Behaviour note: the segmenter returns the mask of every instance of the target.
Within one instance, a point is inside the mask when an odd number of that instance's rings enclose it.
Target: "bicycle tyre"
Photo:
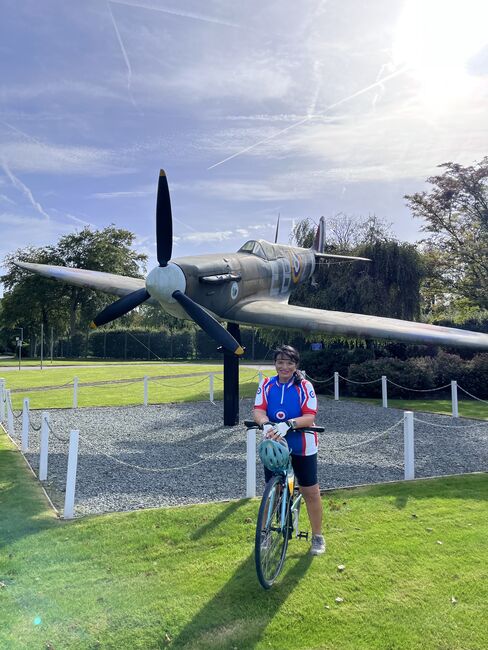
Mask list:
[[[258,579],[263,588],[269,589],[277,579],[283,567],[288,545],[289,501],[286,506],[285,528],[281,528],[281,512],[282,502],[285,497],[283,479],[275,474],[266,485],[259,509],[256,528],[255,545],[255,562]],[[270,516],[267,515],[270,507],[272,508]]]

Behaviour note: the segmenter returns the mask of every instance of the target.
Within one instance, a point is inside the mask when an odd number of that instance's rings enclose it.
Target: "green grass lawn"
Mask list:
[[[413,400],[393,399],[388,399],[388,407],[414,411],[437,413],[447,415],[451,415],[452,411],[452,405],[450,400],[427,400],[417,399]],[[488,420],[488,403],[467,399],[458,399],[458,413],[462,417]],[[381,406],[382,402],[381,399],[353,398],[346,398],[362,402]]]
[[[0,647],[8,650],[126,648],[260,649],[401,650],[485,650],[488,646],[488,476],[483,474],[334,491],[324,497],[328,550],[325,556],[312,559],[305,541],[292,541],[283,576],[275,587],[265,593],[256,580],[252,550],[258,500],[152,510],[85,518],[68,522],[57,520],[50,511],[37,484],[3,433],[0,439]],[[336,567],[346,565],[342,573]]]
[[[209,384],[208,373],[212,372],[217,373],[214,380],[214,399],[223,399],[222,365],[163,364],[143,365],[128,363],[123,365],[94,367],[64,368],[55,368],[45,372],[33,372],[28,370],[4,374],[7,388],[27,390],[12,393],[12,402],[14,409],[21,409],[24,397],[28,397],[30,409],[55,408],[67,408],[72,406],[73,396],[73,386],[49,391],[28,391],[33,387],[59,386],[72,381],[75,375],[79,379],[78,406],[117,406],[143,403],[143,382],[114,384],[91,386],[82,386],[83,383],[142,378],[146,375],[150,377],[166,376],[165,378],[149,381],[149,403],[161,403],[209,400]],[[255,393],[257,382],[257,370],[243,367],[240,371],[240,397],[252,397]]]

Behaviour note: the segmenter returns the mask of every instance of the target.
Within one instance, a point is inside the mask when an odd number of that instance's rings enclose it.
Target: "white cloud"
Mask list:
[[[42,206],[34,197],[31,190],[18,178],[12,173],[8,165],[5,160],[2,160],[2,168],[14,187],[18,190],[27,198],[29,202],[36,211],[43,216],[49,220],[50,218],[49,214],[46,212]]]
[[[227,230],[229,231],[214,231],[194,232],[180,236],[179,241],[195,242],[204,243],[202,242],[222,241],[231,239],[234,235],[233,231]]]
[[[127,170],[122,168],[115,152],[106,149],[78,146],[61,146],[32,141],[8,142],[2,145],[2,156],[11,169],[23,172],[34,172],[62,174],[87,174],[91,175],[102,174],[111,174]]]

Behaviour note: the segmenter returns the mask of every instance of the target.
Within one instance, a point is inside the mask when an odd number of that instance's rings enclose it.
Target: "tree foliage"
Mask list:
[[[314,276],[312,284],[299,287],[292,293],[290,302],[315,308],[376,315],[406,319],[418,318],[420,310],[420,300],[419,289],[423,273],[423,266],[419,255],[412,244],[397,242],[390,233],[389,225],[374,217],[361,220],[344,217],[343,224],[337,218],[330,230],[327,239],[326,252],[351,254],[369,258],[371,262],[338,262],[334,260],[320,262]],[[299,223],[295,231],[298,236],[309,237],[312,225]]]
[[[141,270],[144,270],[147,256],[131,249],[135,236],[129,231],[111,225],[101,230],[93,230],[86,228],[78,232],[61,237],[57,244],[41,248],[29,248],[21,249],[5,257],[4,265],[8,270],[2,278],[6,291],[2,302],[1,323],[3,327],[10,329],[20,327],[38,329],[40,323],[55,328],[57,332],[68,333],[72,337],[77,329],[85,329],[90,321],[111,299],[104,293],[85,288],[72,286],[33,274],[16,266],[14,260],[88,269],[141,278]]]
[[[445,305],[464,297],[469,304],[488,309],[488,156],[473,166],[465,166],[450,162],[440,165],[444,173],[426,179],[432,189],[405,196],[413,215],[424,220],[423,231],[429,233],[423,244],[431,270],[429,283],[426,288],[431,307],[437,304]]]

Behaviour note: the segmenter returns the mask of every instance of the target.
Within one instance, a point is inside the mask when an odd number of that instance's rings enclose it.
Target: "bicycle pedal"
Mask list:
[[[298,531],[297,538],[300,539],[304,539],[308,540],[309,538],[309,532],[307,531],[300,531],[299,533]]]

